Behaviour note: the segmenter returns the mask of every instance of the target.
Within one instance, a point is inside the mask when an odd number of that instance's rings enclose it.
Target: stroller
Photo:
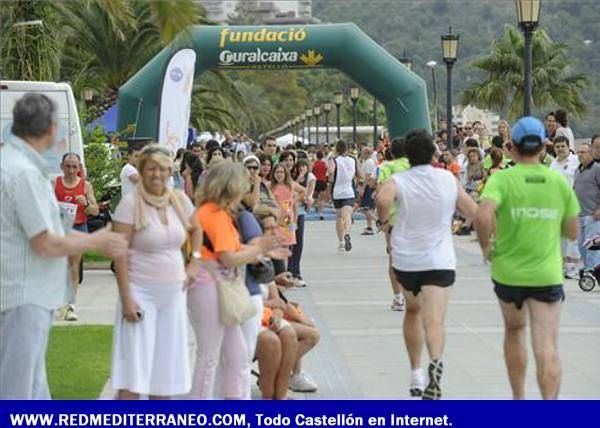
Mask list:
[[[593,269],[589,270],[580,270],[579,286],[582,290],[587,292],[593,290],[600,280],[600,265],[596,265]],[[585,241],[583,245],[590,251],[600,251],[600,234],[599,236],[595,236]]]

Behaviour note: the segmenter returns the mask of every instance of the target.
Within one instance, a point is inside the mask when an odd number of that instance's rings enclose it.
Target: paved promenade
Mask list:
[[[408,395],[409,369],[401,331],[403,312],[390,312],[391,292],[387,277],[383,235],[359,236],[364,222],[356,222],[354,233],[354,249],[349,253],[338,253],[333,221],[307,222],[302,270],[309,287],[288,292],[288,298],[301,302],[307,312],[315,318],[322,332],[322,343],[306,359],[305,368],[320,385],[319,393],[313,394],[294,394],[294,398],[362,398],[405,399]],[[483,264],[478,247],[471,237],[457,237],[456,241],[458,260],[457,282],[453,289],[447,320],[447,341],[444,359],[445,371],[442,387],[445,399],[505,399],[511,396],[503,360],[502,345],[503,330],[501,316],[488,274],[488,268]],[[600,398],[600,288],[585,294],[572,279],[566,283],[566,299],[561,325],[560,348],[563,365],[563,382],[560,398]],[[110,271],[87,271],[77,307],[81,322],[93,324],[112,324],[117,296],[116,284]],[[526,390],[529,398],[538,398],[532,355],[530,351]],[[113,392],[106,390],[104,396],[109,398]]]

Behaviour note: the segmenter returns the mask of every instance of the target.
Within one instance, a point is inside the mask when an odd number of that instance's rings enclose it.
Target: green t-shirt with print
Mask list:
[[[393,175],[397,173],[407,171],[410,167],[410,163],[406,157],[402,157],[391,161],[385,162],[379,169],[377,177],[377,183],[379,184],[384,183]],[[396,221],[396,204],[394,203],[390,208],[389,216],[389,220],[390,224],[395,225]]]
[[[510,286],[546,286],[563,284],[562,260],[560,243],[562,226],[565,219],[577,216],[580,209],[576,195],[562,174],[552,170],[541,164],[532,165],[518,164],[512,168],[502,170],[490,177],[481,196],[481,200],[493,200],[496,204],[496,235],[491,259],[492,269],[492,278],[499,283]]]

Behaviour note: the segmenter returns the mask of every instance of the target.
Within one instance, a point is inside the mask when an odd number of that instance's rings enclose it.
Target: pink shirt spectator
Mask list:
[[[296,245],[296,240],[295,230],[296,224],[296,215],[294,201],[294,194],[292,189],[284,185],[272,185],[271,191],[275,198],[281,211],[281,217],[279,225],[281,231],[284,239],[284,245]]]
[[[166,284],[184,281],[186,277],[183,257],[181,249],[186,239],[186,231],[172,205],[167,208],[167,224],[162,224],[156,208],[146,205],[149,221],[149,225],[143,229],[134,232],[128,253],[128,273],[130,282],[141,284]],[[122,198],[113,217],[114,221],[130,225],[134,225],[134,191]],[[186,215],[190,217],[194,214],[194,208],[188,198],[184,196],[183,208]]]

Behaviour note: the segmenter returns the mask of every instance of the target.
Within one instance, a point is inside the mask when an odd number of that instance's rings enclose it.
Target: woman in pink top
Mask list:
[[[143,148],[138,163],[138,167],[141,178],[135,189],[121,200],[113,217],[113,229],[126,235],[130,244],[128,254],[116,261],[116,274],[120,297],[118,304],[113,335],[112,378],[113,389],[118,390],[118,399],[137,399],[141,393],[152,398],[163,398],[187,393],[191,387],[188,356],[187,335],[186,285],[199,269],[199,254],[194,254],[186,272],[181,249],[189,233],[194,248],[199,248],[202,241],[202,232],[193,218],[194,208],[187,196],[180,192],[169,189],[166,184],[172,173],[173,164],[169,151],[155,144]]]
[[[281,211],[281,215],[279,224],[284,240],[284,245],[292,246],[296,244],[296,238],[295,234],[296,226],[296,212],[294,191],[298,194],[298,199],[302,200],[306,191],[304,187],[298,184],[292,180],[290,172],[283,164],[278,164],[271,171],[271,190]]]

